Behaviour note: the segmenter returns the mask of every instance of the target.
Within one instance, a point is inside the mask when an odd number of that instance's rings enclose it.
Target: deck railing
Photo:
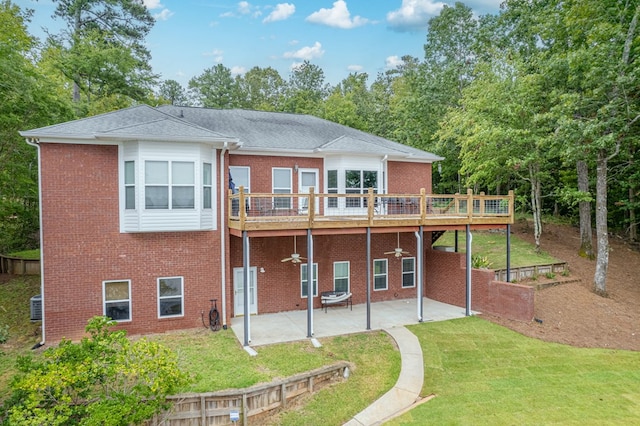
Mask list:
[[[422,189],[419,194],[378,194],[371,189],[364,194],[315,193],[314,188],[310,188],[309,193],[290,193],[286,194],[270,193],[246,193],[242,186],[235,195],[230,191],[228,197],[229,227],[233,229],[246,230],[261,230],[325,228],[414,226],[421,225],[454,225],[471,224],[504,225],[513,223],[514,203],[514,196],[511,190],[508,195],[476,195],[470,190],[465,194],[442,195],[428,194]]]

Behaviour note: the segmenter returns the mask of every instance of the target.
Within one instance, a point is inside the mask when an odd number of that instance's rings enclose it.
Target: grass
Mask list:
[[[251,357],[242,348],[230,329],[214,333],[204,330],[199,332],[189,331],[159,335],[153,337],[177,352],[183,369],[191,374],[196,380],[182,392],[206,392],[232,388],[242,388],[307,371],[342,360],[350,361],[354,367],[348,380],[319,392],[309,399],[303,407],[281,414],[277,424],[286,425],[312,425],[341,424],[363,409],[394,385],[400,372],[400,355],[389,336],[381,331],[320,339],[323,347],[315,348],[307,341],[257,347],[258,357]],[[349,405],[339,402],[349,399]]]
[[[640,353],[629,351],[576,348],[564,345],[548,343],[526,337],[482,319],[472,317],[459,320],[423,324],[407,327],[419,337],[423,349],[425,372],[423,395],[436,394],[435,398],[389,423],[393,425],[465,425],[528,425],[551,424],[575,425],[636,424],[640,416]]]
[[[472,233],[472,254],[486,257],[490,260],[492,269],[502,269],[506,268],[506,236],[504,232],[477,231]],[[536,253],[533,245],[513,235],[511,237],[511,267],[516,267],[556,263],[560,261],[545,252]],[[435,245],[440,246],[455,246],[455,232],[448,231],[437,240]],[[458,250],[462,253],[466,253],[466,232],[458,231]]]
[[[14,257],[24,259],[32,260],[36,260],[40,259],[40,250],[38,249],[35,249],[31,250],[27,250],[16,252],[11,253],[7,256]]]

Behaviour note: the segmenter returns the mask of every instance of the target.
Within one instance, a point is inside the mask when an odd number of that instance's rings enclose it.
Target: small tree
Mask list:
[[[58,347],[47,349],[40,358],[31,356],[21,357],[18,362],[18,374],[12,382],[13,396],[6,404],[5,423],[13,425],[58,425],[69,424],[92,425],[122,425],[139,424],[169,407],[165,397],[176,392],[190,381],[188,375],[179,370],[175,353],[158,343],[143,339],[132,342],[126,338],[126,331],[110,331],[115,322],[105,317],[95,317],[88,322],[86,329],[90,336],[82,339],[78,344],[64,339]]]

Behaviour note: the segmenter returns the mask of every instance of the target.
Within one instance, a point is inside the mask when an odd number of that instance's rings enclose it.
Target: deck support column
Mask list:
[[[424,272],[423,267],[424,263],[423,228],[422,224],[419,228],[419,231],[415,232],[417,243],[416,255],[417,259],[416,271],[417,277],[417,312],[418,322],[423,322],[424,317],[423,314],[423,296]]]
[[[510,236],[511,232],[511,228],[510,224],[507,224],[506,229],[506,282],[510,282],[510,263],[511,259],[510,258],[510,252],[511,240]]]
[[[313,286],[314,271],[313,266],[313,242],[312,231],[309,227],[307,230],[307,338],[313,338],[313,300],[314,295]]]
[[[366,263],[367,261],[366,270],[366,330],[371,330],[371,265],[371,228],[367,226],[366,231]]]
[[[456,253],[459,252],[458,241],[459,243],[458,238],[459,234],[458,230],[455,230],[454,232],[455,236],[454,243],[454,250]]]
[[[247,231],[243,231],[243,261],[244,295],[244,346],[248,347],[251,340],[250,335],[250,310],[249,304],[251,287],[250,282],[250,243]]]
[[[465,315],[470,317],[471,313],[471,293],[472,287],[471,283],[472,279],[472,255],[471,251],[472,235],[470,231],[470,226],[468,223],[466,226],[466,308]]]

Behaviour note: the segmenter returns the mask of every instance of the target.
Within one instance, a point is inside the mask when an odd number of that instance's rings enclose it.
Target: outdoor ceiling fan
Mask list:
[[[294,234],[294,249],[292,254],[288,257],[281,260],[281,262],[286,262],[290,261],[293,263],[300,263],[304,260],[307,258],[305,258],[300,256],[297,252],[296,246],[297,238]]]
[[[404,255],[410,255],[410,253],[404,250],[400,247],[399,235],[399,231],[397,234],[397,246],[393,251],[385,252],[384,254],[388,255],[393,254],[396,258],[400,258]]]

